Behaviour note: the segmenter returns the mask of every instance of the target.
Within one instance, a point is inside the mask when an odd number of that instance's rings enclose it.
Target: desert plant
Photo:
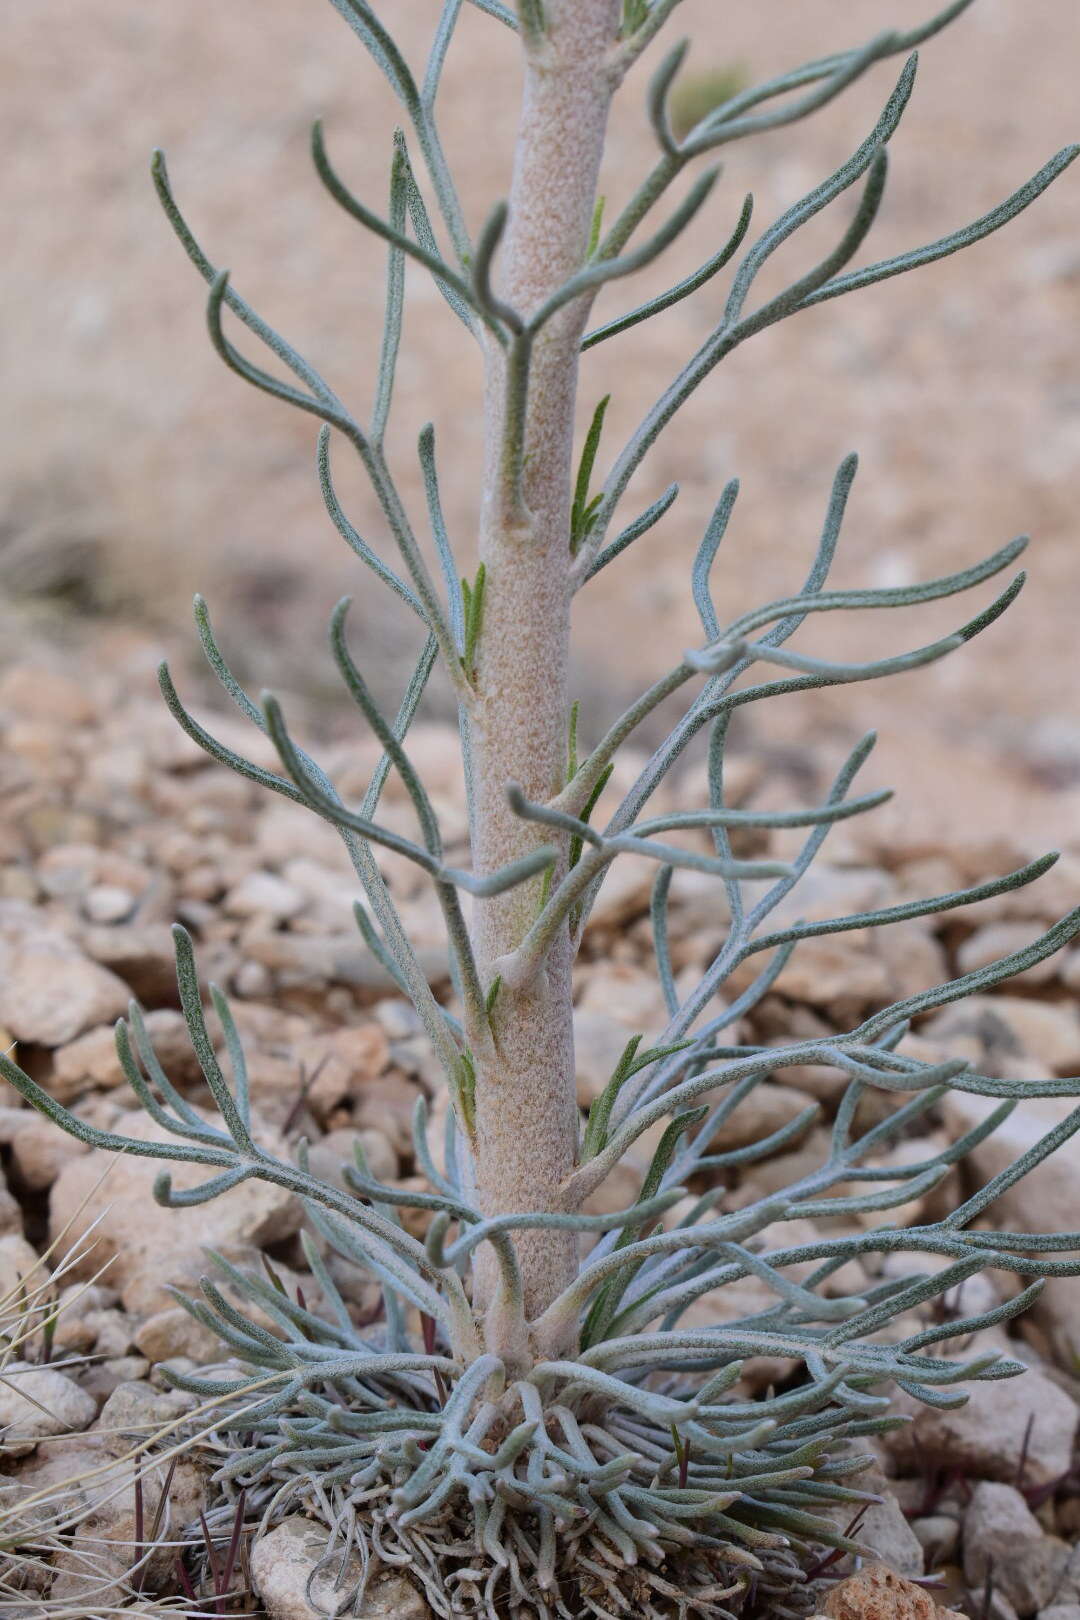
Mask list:
[[[471,241],[438,135],[435,99],[463,0],[445,0],[424,76],[416,77],[369,0],[332,0],[400,97],[409,131],[395,133],[385,218],[347,189],[316,126],[313,161],[332,198],[389,247],[385,331],[367,428],[311,365],[255,312],[197,242],[175,200],[160,153],[152,173],[168,219],[209,289],[209,335],[225,363],[249,383],[319,419],[318,473],[329,516],[356,554],[418,617],[424,648],[394,721],[381,715],[348,648],[345,603],[333,615],[330,646],[347,689],[385,752],[362,802],[354,809],[292,735],[274,698],[253,702],[233,676],[200,599],[195,614],[204,650],[226,693],[277,748],[282,771],[270,772],[217,741],[186,709],[164,667],[161,688],[180,725],[213,757],[339,828],[365,897],[356,918],[367,942],[417,1009],[453,1095],[444,1171],[435,1165],[421,1104],[414,1136],[430,1194],[379,1184],[358,1161],[345,1192],[266,1152],[253,1137],[243,1052],[224,996],[210,988],[232,1076],[227,1080],[205,1019],[191,940],[176,930],[181,1005],[221,1123],[209,1123],[163,1072],[137,1006],[116,1031],[121,1064],[166,1139],[147,1143],[98,1130],[63,1109],[6,1057],[0,1069],[24,1096],[83,1142],[212,1169],[200,1187],[178,1191],[163,1171],[154,1190],[163,1204],[195,1205],[257,1176],[303,1197],[317,1236],[383,1282],[385,1323],[359,1331],[310,1235],[306,1254],[332,1310],[326,1321],[264,1280],[224,1270],[279,1326],[258,1328],[208,1280],[189,1309],[276,1387],[234,1424],[235,1451],[218,1478],[269,1518],[297,1499],[378,1560],[408,1564],[439,1615],[721,1614],[766,1591],[784,1613],[817,1545],[853,1546],[820,1510],[866,1498],[849,1480],[863,1464],[848,1443],[894,1425],[886,1383],[937,1407],[960,1403],[964,1380],[1008,1377],[1023,1369],[994,1352],[955,1362],[939,1346],[1024,1311],[1048,1276],[1080,1272],[1080,1235],[971,1230],[997,1197],[1080,1128],[1080,1110],[942,1221],[774,1247],[776,1226],[797,1217],[887,1211],[929,1190],[1007,1117],[1019,1096],[1080,1095],[1077,1080],[998,1080],[957,1061],[931,1065],[900,1049],[911,1019],[1038,963],[1080,931],[1080,911],[1008,958],[885,1008],[844,1034],[762,1050],[724,1037],[766,995],[801,939],[927,915],[1001,894],[1047,873],[1054,856],[967,889],[848,917],[769,928],[767,919],[807,870],[836,821],[872,810],[886,795],[851,792],[873,738],[851,752],[823,805],[787,812],[734,811],[725,804],[724,749],[735,710],[775,695],[886,676],[940,659],[992,625],[1019,591],[1021,576],[954,633],[903,655],[849,666],[802,655],[787,645],[810,613],[918,605],[981,585],[1016,560],[1019,540],[968,570],[911,587],[836,591],[826,584],[856,466],[851,457],[836,474],[816,555],[802,588],[724,624],[709,583],[738,489],[724,489],[692,570],[703,639],[581,755],[566,672],[575,595],[671,509],[676,488],[618,528],[615,514],[636,470],[688,397],[733,349],[777,321],[977,243],[1032,203],[1077,155],[1066,149],[990,214],[926,247],[851,270],[883,199],[889,143],[913,90],[916,48],[967,9],[957,0],[919,29],[889,33],[731,96],[680,139],[667,112],[684,44],[661,60],[647,98],[660,152],[654,169],[605,229],[596,189],[609,105],[622,78],[678,8],[669,0],[473,0],[492,22],[519,32],[526,80],[511,193]],[[748,197],[723,248],[672,290],[589,330],[597,290],[655,260],[706,202],[718,171],[700,175],[651,237],[632,245],[647,216],[699,155],[814,113],[886,57],[907,57],[878,121],[847,162],[753,239]],[[442,517],[432,428],[418,442],[435,562],[426,557],[383,451],[402,324],[405,258],[419,262],[480,346],[487,373],[485,466],[478,474],[480,571],[462,583]],[[570,967],[610,864],[627,850],[656,862],[653,933],[670,1023],[654,1048],[631,1042],[583,1127],[575,1097]],[[602,404],[574,467],[573,410],[582,356],[691,293],[732,262],[736,265],[720,324],[659,396],[594,493]],[[825,1162],[790,1186],[733,1213],[717,1214],[716,1172],[763,1158],[797,1136],[806,1118],[733,1153],[710,1150],[719,1128],[768,1075],[812,1062],[849,1075]],[[471,869],[448,865],[431,802],[408,757],[408,729],[438,661],[457,694],[471,831]],[[679,998],[666,943],[671,873],[685,867],[714,875],[731,917],[727,940],[696,988]],[[454,966],[455,1009],[437,1002],[410,946],[375,857],[381,847],[412,860],[435,884]],[[868,1162],[932,1109],[951,1086],[1001,1100],[984,1124],[926,1162],[883,1168]],[[989,1266],[1027,1279],[1008,1304],[887,1342],[887,1324]],[[860,198],[833,251],[784,289],[755,303],[759,273],[804,224],[858,185]],[[361,459],[402,562],[398,573],[353,529],[333,490],[328,447],[335,432]],[[602,831],[590,821],[620,745],[675,692],[693,696]],[[688,813],[647,817],[649,797],[700,733],[709,739],[709,804]],[[653,1127],[664,1127],[637,1203],[612,1215],[582,1209],[629,1148]],[[681,1329],[680,1316],[702,1295],[751,1276],[774,1293],[770,1309],[708,1329]],[[912,1272],[838,1299],[824,1285],[852,1255],[909,1252]],[[794,860],[736,859],[731,834],[743,828],[806,828]],[[786,1356],[801,1369],[780,1392],[745,1400],[734,1391],[744,1357]],[[380,795],[395,770],[416,808],[417,842],[378,822]],[[259,367],[226,330],[231,314],[272,354],[280,370]],[[716,993],[754,955],[762,971],[718,1013]],[[871,1090],[897,1094],[895,1112],[868,1126],[859,1101]],[[401,1208],[432,1212],[426,1242],[405,1232]],[[931,1276],[917,1269],[920,1253],[949,1260]],[[777,673],[752,685],[741,679],[758,664]],[[192,1389],[219,1394],[228,1383],[190,1379]],[[693,1188],[675,1225],[657,1224]]]

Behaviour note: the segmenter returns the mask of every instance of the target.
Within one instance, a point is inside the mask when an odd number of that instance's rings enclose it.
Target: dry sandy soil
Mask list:
[[[332,205],[309,170],[307,126],[323,114],[341,167],[362,196],[381,200],[394,107],[378,76],[330,6],[315,0],[190,0],[183,6],[7,0],[3,110],[5,261],[4,402],[0,492],[8,595],[25,597],[42,574],[71,572],[78,594],[109,601],[119,592],[144,624],[181,623],[193,588],[212,596],[236,654],[256,676],[318,692],[324,615],[342,589],[361,593],[373,658],[396,677],[411,641],[408,629],[376,608],[322,511],[312,471],[313,425],[225,374],[205,339],[200,286],[158,212],[145,168],[153,144],[166,147],[176,190],[213,259],[232,265],[237,285],[312,358],[361,413],[367,408],[382,292],[383,252]],[[578,656],[596,710],[668,663],[695,634],[687,565],[722,483],[737,471],[744,491],[719,573],[721,609],[733,611],[796,586],[812,546],[834,466],[854,446],[864,456],[837,576],[842,584],[899,582],[963,566],[1023,529],[1035,536],[1029,591],[1004,624],[959,657],[881,688],[846,690],[838,702],[777,705],[769,735],[844,734],[877,719],[885,731],[882,773],[999,749],[1066,788],[1080,776],[1076,504],[1080,465],[1076,322],[1080,291],[1080,171],[1073,171],[1031,212],[972,253],[803,316],[747,345],[714,375],[635,484],[628,516],[677,477],[684,493],[671,515],[585,596]],[[930,239],[989,208],[1080,130],[1075,101],[1080,16],[1060,0],[978,0],[968,15],[925,50],[915,98],[898,137],[874,257]],[[415,432],[428,417],[438,424],[451,533],[468,561],[476,507],[478,366],[436,292],[416,273],[392,439],[403,488],[416,506]],[[731,148],[712,211],[663,261],[665,278],[685,273],[726,235],[745,190],[754,190],[761,225],[844,158],[868,130],[898,66],[890,62],[798,131]],[[694,37],[693,71],[738,64],[756,77],[924,15],[912,0],[684,1],[678,26]],[[443,126],[474,224],[505,190],[517,85],[513,41],[488,18],[469,12],[446,71]],[[639,334],[599,347],[586,365],[581,409],[614,390],[603,462],[717,316],[726,288],[713,286]],[[956,622],[956,603],[925,620],[808,625],[802,645],[850,656],[909,645]],[[614,204],[653,159],[639,68],[623,92],[604,185]],[[390,0],[381,8],[417,61],[437,14],[436,0]],[[341,482],[358,528],[384,545],[373,501],[340,456]],[[836,214],[780,257],[794,273],[841,227]],[[992,799],[990,774],[957,781],[968,800]],[[981,811],[1004,822],[1023,810],[1022,795]],[[637,300],[624,285],[601,308],[611,313]],[[96,632],[66,657],[95,658]]]

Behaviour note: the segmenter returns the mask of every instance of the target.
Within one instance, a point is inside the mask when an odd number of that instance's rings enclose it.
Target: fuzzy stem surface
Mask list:
[[[545,803],[566,784],[569,703],[567,670],[572,592],[570,542],[574,417],[580,342],[588,312],[587,297],[564,306],[535,334],[516,368],[513,353],[489,343],[486,403],[486,474],[479,549],[486,569],[486,592],[476,660],[476,698],[471,721],[474,784],[473,845],[477,868],[487,872],[550,841],[550,833],[517,817],[506,800],[507,783],[517,781],[527,796]],[[619,23],[618,0],[544,0],[542,32],[525,39],[525,81],[506,231],[499,263],[501,299],[527,321],[586,261],[614,76],[609,58]],[[569,931],[565,927],[552,945],[543,972],[525,988],[500,987],[486,1037],[474,1043],[477,1065],[474,1158],[477,1201],[487,1218],[516,1210],[560,1210],[559,1187],[576,1162],[579,1129],[574,1072]],[[541,905],[541,879],[476,904],[473,927],[477,957],[486,984],[525,936]],[[519,1241],[525,1313],[539,1315],[577,1274],[576,1240],[572,1232],[523,1232]],[[496,1279],[487,1256],[481,1258],[475,1291],[481,1309],[494,1298]],[[529,383],[522,401],[519,376],[524,365]],[[556,880],[565,872],[566,838]]]

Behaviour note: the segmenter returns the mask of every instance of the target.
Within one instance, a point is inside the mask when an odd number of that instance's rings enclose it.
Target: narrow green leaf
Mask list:
[[[545,20],[542,0],[518,0],[518,8],[521,30],[527,40],[536,41],[542,38],[545,32]]]
[[[470,588],[466,580],[462,580],[462,593],[464,612],[464,651],[462,660],[466,673],[472,678],[475,672],[475,655],[481,628],[486,577],[486,566],[482,562],[478,568],[474,585]]]
[[[614,764],[610,762],[600,776],[582,811],[580,819],[588,825],[592,813],[614,771]],[[571,840],[569,856],[569,868],[573,868],[580,858],[584,842],[579,835],[574,835]]]
[[[582,1330],[582,1343],[586,1348],[605,1338],[618,1310],[620,1301],[640,1267],[640,1262],[630,1262],[607,1280],[599,1291],[589,1312]],[[654,1197],[672,1161],[680,1138],[708,1114],[708,1107],[703,1105],[676,1116],[665,1129],[636,1202],[641,1205]],[[615,1246],[616,1251],[627,1246],[635,1237],[637,1227],[631,1218],[621,1231]]]
[[[638,1034],[628,1041],[612,1074],[603,1091],[590,1107],[582,1148],[582,1161],[586,1162],[600,1152],[606,1144],[608,1124],[613,1107],[622,1086],[633,1071],[632,1067],[636,1053],[643,1036]]]
[[[571,706],[568,739],[568,758],[566,780],[568,784],[576,776],[578,768],[578,728],[580,705],[579,700],[574,700]]]
[[[465,1049],[459,1056],[454,1087],[454,1101],[462,1124],[470,1139],[475,1138],[476,1124],[476,1071],[474,1058],[469,1050]]]
[[[586,258],[590,261],[595,257],[600,241],[606,198],[602,195],[597,198],[594,209]]]
[[[587,532],[587,509],[589,505],[589,488],[602,432],[604,419],[611,395],[605,395],[596,406],[583,448],[576,481],[571,513],[571,551],[575,554]]]

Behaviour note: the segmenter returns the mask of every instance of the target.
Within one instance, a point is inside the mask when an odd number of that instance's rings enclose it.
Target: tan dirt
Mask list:
[[[85,565],[118,576],[141,618],[181,619],[192,589],[205,589],[256,674],[310,686],[329,604],[345,588],[360,595],[373,657],[399,670],[413,631],[385,613],[323,514],[313,474],[314,424],[226,375],[205,338],[200,285],[157,210],[146,168],[151,146],[165,146],[177,194],[211,255],[364,414],[376,348],[385,255],[321,191],[306,154],[309,121],[323,114],[336,162],[362,197],[381,207],[394,102],[338,16],[318,0],[232,0],[228,7],[39,1],[5,8],[3,213],[8,225],[0,524],[21,557],[85,536],[102,544]],[[811,313],[752,342],[714,374],[635,485],[627,519],[676,477],[684,493],[671,515],[585,595],[600,607],[580,627],[581,681],[598,691],[597,708],[664,668],[696,634],[687,565],[724,481],[738,472],[744,491],[718,570],[722,616],[797,585],[810,554],[835,464],[854,446],[864,457],[836,579],[845,584],[896,583],[964,566],[1024,528],[1035,534],[1029,591],[1004,624],[948,663],[824,702],[777,705],[779,734],[884,724],[883,775],[911,772],[917,737],[946,755],[958,745],[1009,749],[1068,782],[1080,768],[1076,635],[1080,391],[1075,334],[1080,293],[1080,171],[1073,170],[1038,207],[972,253]],[[926,50],[914,100],[894,146],[891,185],[870,251],[880,257],[933,238],[990,207],[1080,131],[1075,105],[1080,17],[1060,0],[983,0]],[[467,564],[477,503],[479,365],[424,273],[410,273],[411,303],[392,440],[404,492],[423,525],[413,444],[424,420],[437,421],[449,527]],[[802,127],[727,149],[725,173],[708,214],[639,286],[614,289],[601,308],[613,313],[702,260],[728,230],[746,188],[756,192],[758,227],[847,156],[873,122],[899,67],[889,62]],[[692,70],[743,63],[755,78],[925,15],[931,0],[684,2],[671,33],[693,36]],[[446,70],[443,125],[474,227],[506,188],[517,84],[513,40],[491,20],[469,9]],[[600,468],[718,314],[726,288],[711,286],[643,332],[600,347],[585,365],[581,412],[614,390]],[[799,645],[851,658],[908,646],[967,617],[967,599],[924,615],[810,625]],[[623,94],[604,179],[613,208],[653,159],[639,67]],[[381,7],[417,63],[438,11],[435,0],[396,0]],[[387,542],[374,504],[342,450],[336,465],[356,525],[382,549]],[[792,274],[814,260],[850,215],[847,199],[780,257]]]

